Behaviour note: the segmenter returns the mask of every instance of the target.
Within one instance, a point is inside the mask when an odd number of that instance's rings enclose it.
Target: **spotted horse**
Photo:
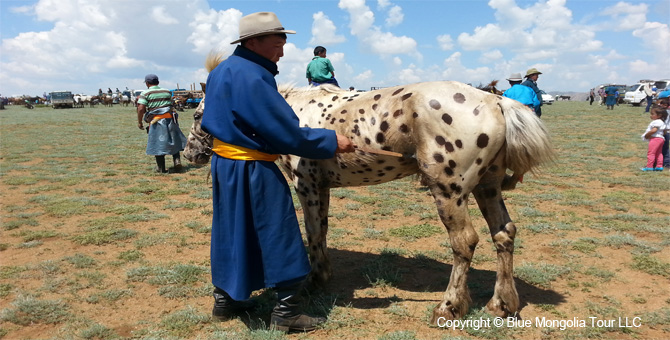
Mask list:
[[[312,270],[309,277],[310,283],[320,285],[328,281],[332,273],[326,245],[328,225],[329,189],[338,187],[375,185],[419,173],[433,195],[439,216],[448,232],[454,260],[449,283],[442,300],[433,310],[432,324],[440,318],[452,319],[465,317],[471,301],[466,282],[469,268],[478,239],[468,213],[468,197],[472,193],[488,225],[497,253],[497,274],[493,297],[485,306],[489,313],[503,317],[516,314],[520,305],[513,277],[513,256],[516,228],[505,207],[501,192],[503,186],[511,187],[522,174],[535,171],[541,164],[551,160],[554,154],[546,128],[533,112],[519,102],[483,91],[462,83],[445,81],[420,83],[355,93],[328,86],[305,88],[284,88],[279,90],[297,114],[302,126],[332,129],[351,138],[358,146],[401,153],[401,158],[366,152],[339,154],[328,160],[307,159],[291,155],[281,155],[278,161],[293,184],[303,208],[306,233]],[[195,120],[192,131],[200,131],[198,139],[191,134],[184,154],[199,163],[207,162],[211,153],[211,142],[200,128],[200,119]],[[199,107],[195,114],[201,117],[203,109]],[[506,175],[506,168],[514,171],[512,176]]]

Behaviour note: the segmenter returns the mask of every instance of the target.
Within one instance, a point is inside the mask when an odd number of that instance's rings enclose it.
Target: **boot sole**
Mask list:
[[[301,332],[309,332],[317,329],[317,327],[316,326],[307,328],[293,328],[289,326],[282,326],[275,324],[271,325],[271,330],[281,331],[286,333]]]

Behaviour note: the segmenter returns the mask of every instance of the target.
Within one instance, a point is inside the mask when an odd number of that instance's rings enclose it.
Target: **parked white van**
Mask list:
[[[630,104],[634,106],[646,105],[646,96],[643,85],[647,85],[653,88],[656,88],[656,91],[654,91],[654,95],[660,92],[670,85],[670,79],[664,79],[659,81],[646,80],[642,80],[629,88],[629,90],[625,93],[624,102]]]

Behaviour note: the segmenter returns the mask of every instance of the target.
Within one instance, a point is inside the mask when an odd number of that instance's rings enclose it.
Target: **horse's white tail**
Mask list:
[[[553,149],[549,134],[543,122],[530,110],[522,104],[516,101],[503,97],[499,104],[503,112],[506,122],[506,155],[505,162],[508,168],[516,174],[522,175],[527,172],[534,173],[541,164],[553,161],[555,158],[555,153]]]

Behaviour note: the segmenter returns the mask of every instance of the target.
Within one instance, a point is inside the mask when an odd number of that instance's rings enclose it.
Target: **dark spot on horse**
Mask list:
[[[476,160],[476,164],[479,165],[481,165],[483,161],[481,158],[477,158]]]
[[[395,167],[393,166],[388,166],[384,167],[384,170],[389,171],[391,171],[395,169]]]
[[[454,172],[452,168],[450,167],[445,167],[444,170],[445,174],[449,176],[453,176],[454,174]]]
[[[436,162],[440,163],[444,162],[444,158],[443,155],[439,154],[440,153],[436,153],[433,155],[433,159],[434,158]]]
[[[455,141],[455,145],[459,148],[463,148],[463,145],[461,140],[459,139]]]
[[[393,114],[394,117],[396,118],[401,115],[403,114],[403,113],[402,109],[398,109],[400,110],[396,110]]]
[[[479,108],[475,108],[473,111],[473,114],[476,116],[481,112],[477,109]]]
[[[380,129],[382,132],[386,132],[387,131],[389,127],[389,123],[387,121],[383,121],[380,125]]]
[[[394,96],[403,91],[404,89],[405,88],[402,88],[398,89],[392,93],[392,96]]]
[[[417,118],[418,117],[418,113],[416,112],[413,113],[413,118]]]
[[[370,145],[371,144],[371,140],[370,139],[366,137],[365,140],[364,140],[367,145]]]
[[[372,110],[376,110],[378,106],[378,104],[376,103],[372,105]]]
[[[371,125],[375,125],[376,124],[376,120],[375,117],[372,117],[370,120]]]
[[[338,98],[338,96],[334,96],[332,99],[332,101],[336,101]]]
[[[432,99],[429,102],[429,106],[434,109],[437,110],[439,110],[441,107],[441,105],[438,100]]]
[[[377,101],[381,98],[381,94],[378,94],[376,95],[372,98],[376,101]]]
[[[483,176],[487,169],[485,168],[481,168],[478,172],[478,176]]]
[[[318,105],[318,107],[322,107],[325,105],[322,103],[318,103],[317,107]]]
[[[462,204],[462,200],[463,199],[459,198],[456,203],[457,203],[457,206],[461,206]]]
[[[442,119],[446,124],[451,125],[451,124],[453,121],[452,117],[448,114],[447,115],[446,113],[442,115]]]
[[[455,150],[452,143],[450,142],[446,142],[445,147],[446,151],[449,152],[453,152]]]
[[[383,143],[385,141],[385,137],[383,133],[382,134],[381,132],[376,135],[376,141],[379,143]]]
[[[465,96],[461,93],[455,93],[453,97],[454,101],[461,104],[465,102]]]
[[[366,113],[365,112],[365,110],[363,109],[359,109],[359,113],[362,114]]]
[[[339,122],[342,123],[346,122],[346,120],[344,119],[340,119]]]
[[[455,192],[455,193],[460,194],[462,190],[462,187],[454,183],[451,183],[450,185],[450,189]]]
[[[437,183],[437,185],[441,192],[445,192],[447,191],[447,187],[443,184],[441,183]]]
[[[314,99],[313,99],[309,101],[308,104],[312,104],[316,102]]]
[[[451,168],[455,168],[457,165],[457,163],[453,160],[449,160],[449,162],[448,163]]]
[[[345,110],[343,110],[339,113],[343,114],[346,114],[347,112],[346,108]]]
[[[485,197],[490,199],[491,198],[495,198],[497,194],[497,190],[494,188],[485,189],[483,193]]]
[[[404,94],[401,98],[402,101],[403,99],[403,101],[411,97],[412,95],[412,93],[406,93],[408,94]]]
[[[407,133],[409,132],[409,128],[406,124],[402,124],[399,128],[399,130],[403,133]]]
[[[435,141],[436,141],[438,145],[444,145],[446,142],[447,141],[443,138],[445,137],[440,136],[436,136]]]
[[[485,134],[480,134],[478,138],[477,139],[477,146],[480,148],[485,148],[488,144],[489,140],[489,136]]]

